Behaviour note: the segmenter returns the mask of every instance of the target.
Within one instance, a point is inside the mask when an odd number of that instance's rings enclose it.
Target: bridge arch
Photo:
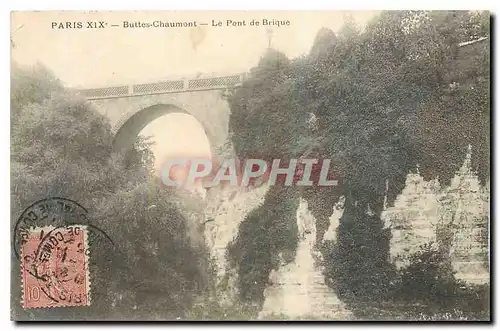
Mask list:
[[[162,116],[176,113],[190,115],[198,121],[204,129],[210,145],[212,156],[214,155],[214,140],[210,131],[205,127],[204,123],[191,112],[181,105],[169,103],[161,103],[157,104],[154,104],[134,110],[126,114],[117,122],[113,128],[113,132],[115,133],[114,142],[114,148],[115,152],[123,152],[129,150],[132,146],[140,132],[150,123],[156,119]]]

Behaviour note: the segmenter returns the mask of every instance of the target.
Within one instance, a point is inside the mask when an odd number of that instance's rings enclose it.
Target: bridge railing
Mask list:
[[[184,92],[202,90],[224,89],[241,85],[246,74],[239,74],[237,75],[205,78],[163,81],[152,83],[116,86],[79,90],[87,99],[103,99],[130,96],[135,96],[167,93]]]

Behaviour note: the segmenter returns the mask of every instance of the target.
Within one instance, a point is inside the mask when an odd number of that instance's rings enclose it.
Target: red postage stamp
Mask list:
[[[32,229],[21,245],[21,263],[23,291],[23,305],[24,309],[35,308],[43,308],[73,306],[85,306],[90,305],[90,285],[88,265],[89,251],[87,240],[87,227],[80,225],[71,225],[62,227],[47,227]]]

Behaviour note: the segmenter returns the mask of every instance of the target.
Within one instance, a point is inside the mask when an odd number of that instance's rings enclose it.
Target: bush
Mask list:
[[[397,296],[407,301],[419,301],[435,303],[443,306],[447,306],[454,295],[456,288],[455,280],[451,271],[451,265],[438,249],[434,243],[428,243],[420,246],[420,251],[410,256],[410,262],[409,266],[401,270],[401,287]]]
[[[390,230],[385,228],[379,216],[366,214],[366,205],[357,204],[347,199],[344,212],[338,228],[336,243],[325,243],[322,248],[325,264],[325,271],[326,283],[334,289],[340,298],[349,302],[370,301],[380,301],[388,298],[395,284],[396,276],[395,268],[388,261]]]
[[[298,231],[296,219],[296,213],[298,206],[298,192],[292,187],[285,187],[275,186],[270,188],[262,205],[253,210],[246,217],[240,225],[237,237],[227,248],[229,260],[238,271],[238,286],[240,298],[246,302],[254,302],[260,305],[264,302],[263,292],[268,282],[270,270],[279,268],[281,258],[285,258],[287,262],[291,262],[294,257],[298,242]]]
[[[32,70],[12,68],[11,112],[12,120],[11,145],[11,227],[27,205],[40,199],[57,196],[73,199],[87,208],[93,224],[106,232],[115,243],[106,247],[95,245],[90,237],[90,271],[92,304],[88,306],[26,311],[21,306],[20,263],[12,253],[12,296],[12,317],[18,319],[106,319],[110,318],[131,319],[146,318],[154,319],[177,318],[190,309],[194,297],[204,290],[205,283],[203,266],[206,252],[194,246],[187,230],[188,218],[170,201],[171,193],[150,175],[151,155],[146,142],[140,140],[126,157],[112,154],[113,136],[108,120],[92,108],[90,104],[65,89],[44,67]]]
[[[443,314],[448,314],[451,318],[456,315],[456,312],[460,312],[460,318],[473,319],[484,319],[488,317],[490,309],[489,306],[489,284],[479,285],[469,284],[463,281],[455,279],[450,260],[448,257],[443,255],[435,243],[428,243],[421,246],[421,250],[410,257],[410,265],[401,270],[401,281],[400,286],[394,294],[395,301],[403,301],[409,303],[419,303],[434,308]]]

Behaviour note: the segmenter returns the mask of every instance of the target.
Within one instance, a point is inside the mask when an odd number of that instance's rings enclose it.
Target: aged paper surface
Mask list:
[[[194,11],[78,12],[48,12],[12,12],[11,17],[11,319],[16,320],[171,320],[315,320],[338,321],[375,320],[397,321],[404,320],[490,321],[489,221],[490,191],[490,13],[478,11],[340,11],[198,12]]]

